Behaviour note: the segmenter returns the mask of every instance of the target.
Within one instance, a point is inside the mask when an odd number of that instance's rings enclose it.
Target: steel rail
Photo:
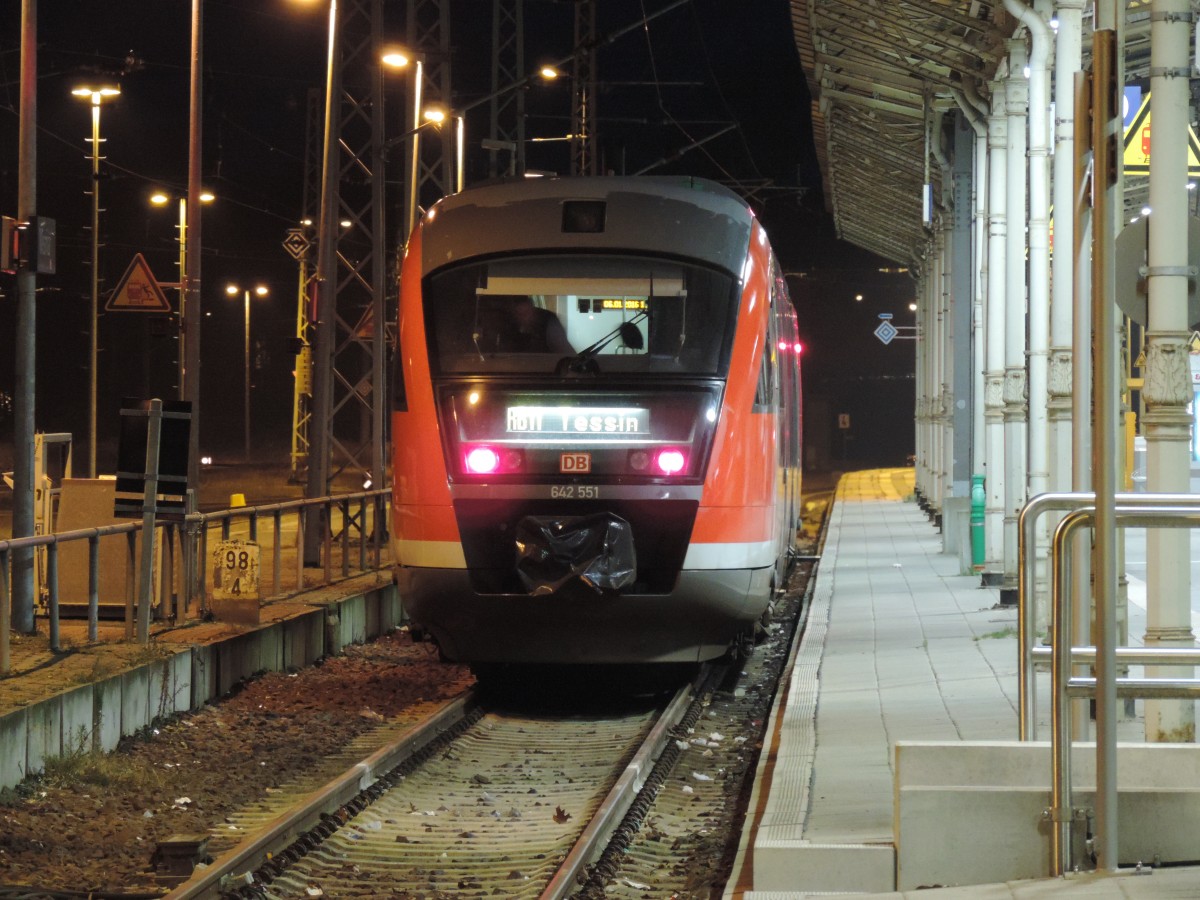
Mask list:
[[[196,870],[188,880],[165,895],[165,900],[197,900],[219,896],[228,879],[244,878],[265,863],[270,855],[287,846],[295,838],[317,825],[324,816],[332,814],[414,754],[464,719],[478,704],[473,690],[446,704],[432,716],[311,793],[289,810],[280,815],[257,834],[247,838],[204,868]]]
[[[311,793],[259,831],[238,844],[166,895],[167,900],[196,900],[217,897],[232,890],[249,889],[256,883],[254,873],[270,859],[330,816],[353,803],[354,799],[427,744],[462,720],[477,705],[474,693],[469,693],[445,706],[439,713]],[[543,900],[563,899],[579,888],[578,880],[585,867],[597,859],[640,793],[676,727],[699,697],[700,686],[706,684],[711,667],[707,665],[696,679],[678,689],[653,726],[542,893]]]
[[[633,758],[608,794],[564,861],[558,869],[541,895],[541,900],[561,900],[578,889],[578,877],[586,866],[598,857],[640,792],[646,779],[670,737],[670,731],[682,718],[695,698],[698,685],[704,684],[711,667],[706,666],[696,679],[678,690]]]

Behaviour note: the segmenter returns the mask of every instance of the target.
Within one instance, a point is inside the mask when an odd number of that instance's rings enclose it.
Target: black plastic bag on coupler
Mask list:
[[[517,571],[523,584],[532,596],[552,594],[576,578],[598,593],[617,591],[635,582],[637,566],[631,527],[627,521],[609,512],[576,517],[549,517],[527,516],[518,523],[515,542]]]

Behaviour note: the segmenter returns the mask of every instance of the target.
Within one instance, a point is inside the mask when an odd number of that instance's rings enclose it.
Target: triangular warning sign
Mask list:
[[[1149,175],[1151,146],[1151,126],[1150,93],[1147,92],[1124,135],[1123,158],[1123,172],[1128,175]],[[1188,130],[1188,174],[1192,176],[1200,175],[1200,143],[1195,132],[1189,123]]]
[[[105,311],[171,312],[171,307],[143,256],[139,252],[131,262],[123,276],[116,290],[105,305]]]

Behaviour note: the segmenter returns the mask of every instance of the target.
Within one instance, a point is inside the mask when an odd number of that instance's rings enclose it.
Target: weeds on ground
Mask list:
[[[102,656],[94,656],[91,667],[79,670],[72,675],[70,680],[73,685],[89,684],[105,680],[127,669],[132,669],[162,661],[171,655],[171,651],[152,643],[136,649],[126,658],[114,659]]]
[[[91,669],[84,669],[77,672],[70,678],[72,684],[79,685],[89,684],[104,680],[115,674],[118,670],[112,663],[101,657],[94,657]]]
[[[1001,630],[974,636],[973,640],[978,641],[986,639],[1000,639],[1012,637],[1016,637],[1018,633],[1016,626],[1009,626]]]
[[[171,651],[152,643],[143,646],[127,659],[127,664],[132,667],[138,667],[160,661],[170,655]]]
[[[121,754],[111,754],[92,749],[90,736],[82,728],[74,748],[57,757],[50,757],[45,760],[42,782],[55,787],[71,788],[90,785],[104,788],[148,791],[161,788],[165,775],[152,767],[147,767]]]

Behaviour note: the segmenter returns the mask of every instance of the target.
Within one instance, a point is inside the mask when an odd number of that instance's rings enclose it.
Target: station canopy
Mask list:
[[[923,225],[923,194],[927,176],[935,198],[941,197],[941,173],[934,159],[926,167],[926,119],[957,108],[961,98],[987,109],[991,82],[1006,53],[1005,43],[1021,26],[999,0],[790,0],[794,35],[811,96],[813,129],[827,209],[833,216],[839,237],[893,262],[919,270],[931,239]],[[1128,2],[1124,29],[1126,84],[1148,77],[1150,0]],[[1145,177],[1126,178],[1126,206],[1141,206],[1146,191]],[[1088,65],[1091,3],[1084,10],[1084,65]]]

